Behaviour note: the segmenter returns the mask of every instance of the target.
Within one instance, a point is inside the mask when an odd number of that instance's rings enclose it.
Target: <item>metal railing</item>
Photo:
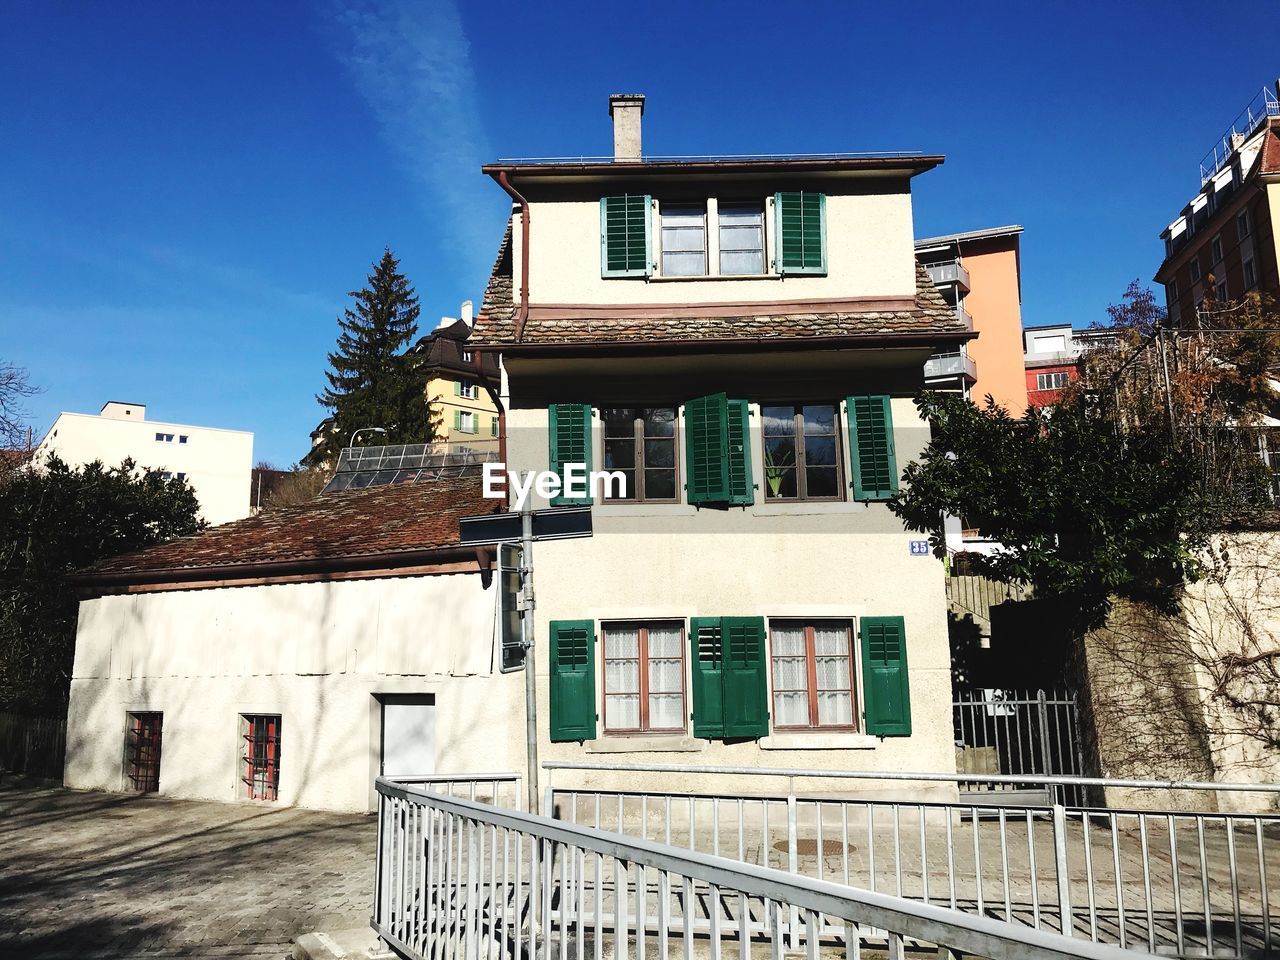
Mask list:
[[[426,789],[444,795],[521,811],[524,807],[523,776],[514,772],[470,774],[393,776],[386,779],[399,785]]]
[[[687,960],[696,955],[718,960],[727,953],[746,960],[766,949],[773,960],[800,950],[811,960],[840,948],[849,959],[860,956],[863,943],[885,944],[890,958],[903,958],[905,946],[937,946],[940,953],[1024,960],[1075,957],[1118,960],[1125,955],[1117,949],[972,914],[612,832],[460,799],[378,778],[379,820],[373,928],[398,954],[411,960],[521,958],[528,960],[670,957],[674,950]]]
[[[1075,695],[1069,691],[1028,691],[985,689],[956,692],[953,704],[953,725],[961,773],[1026,775],[1049,774],[1076,776],[1084,773],[1083,758]],[[1035,789],[1047,801],[1051,798],[1065,804],[1082,805],[1086,799],[1082,787],[1059,785]],[[979,779],[962,785],[962,790],[980,791],[1017,789]]]
[[[930,277],[936,285],[941,286],[951,284],[955,284],[966,293],[970,291],[970,273],[959,259],[942,262],[925,264],[926,269]]]
[[[992,802],[915,802],[842,796],[850,782],[969,784],[966,775],[638,765],[547,763],[549,771],[625,771],[627,783],[638,783],[643,772],[734,776],[736,790],[703,792],[549,786],[543,811],[573,822],[777,869],[1046,930],[1069,933],[1087,941],[1176,956],[1246,957],[1280,947],[1280,905],[1274,901],[1280,850],[1280,816],[1270,815],[1072,808],[1058,804],[1013,806]],[[1256,791],[1280,798],[1280,785],[1202,784],[1055,776],[1025,777],[1006,775],[987,778],[1004,788],[1044,785],[1194,791]],[[785,793],[750,789],[778,777],[788,781]],[[795,789],[795,780],[824,785],[801,795]]]
[[[932,355],[924,366],[924,375],[926,380],[944,377],[964,377],[971,383],[977,380],[977,372],[975,362],[965,354],[957,351]]]
[[[1200,161],[1200,174],[1202,186],[1223,167],[1243,139],[1247,138],[1266,117],[1280,115],[1280,102],[1275,95],[1264,86],[1237,116],[1226,131]]]

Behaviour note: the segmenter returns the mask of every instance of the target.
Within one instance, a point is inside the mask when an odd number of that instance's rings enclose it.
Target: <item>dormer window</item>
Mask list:
[[[662,276],[705,276],[707,272],[706,211],[704,204],[672,203],[662,203],[660,208],[661,228]]]

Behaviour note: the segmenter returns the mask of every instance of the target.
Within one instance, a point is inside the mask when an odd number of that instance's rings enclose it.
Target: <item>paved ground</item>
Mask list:
[[[375,827],[372,817],[71,791],[6,778],[0,784],[0,958],[47,959],[185,957],[282,958],[296,936],[313,931],[356,927],[369,922]]]

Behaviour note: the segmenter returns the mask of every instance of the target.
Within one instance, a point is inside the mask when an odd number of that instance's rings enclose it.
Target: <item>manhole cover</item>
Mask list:
[[[822,856],[841,856],[851,849],[839,840],[824,839],[822,845]],[[796,844],[797,855],[812,857],[817,855],[817,839],[799,839]],[[786,840],[780,840],[773,845],[774,850],[783,853],[788,852],[788,844]]]

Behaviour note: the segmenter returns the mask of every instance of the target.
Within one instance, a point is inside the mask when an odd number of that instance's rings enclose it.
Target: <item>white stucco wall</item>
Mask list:
[[[79,789],[126,790],[124,763],[126,712],[155,710],[164,712],[160,790],[170,796],[229,801],[239,795],[240,716],[248,712],[282,715],[280,803],[339,810],[368,810],[378,766],[379,724],[378,694],[435,694],[438,772],[513,770],[523,760],[521,679],[493,672],[494,589],[483,589],[478,573],[210,589],[102,597],[81,604],[69,713],[66,785]]]
[[[673,304],[915,296],[916,281],[911,199],[907,178],[894,181],[843,180],[811,188],[826,190],[828,273],[824,276],[796,275],[781,277],[774,273],[756,277],[638,278],[601,278],[599,196],[540,200],[535,197],[530,201],[530,302],[536,304]],[[759,189],[759,199],[765,202],[766,265],[772,260],[776,246],[772,195]],[[650,219],[655,258],[660,263],[660,200],[659,196]],[[514,289],[520,288],[521,232],[513,229]],[[707,233],[710,245],[709,270],[716,272],[716,220],[709,215]],[[752,196],[722,186],[727,199],[746,199]],[[716,186],[708,186],[709,196],[715,200]]]
[[[100,459],[107,467],[117,466],[126,458],[132,458],[141,469],[184,473],[199,501],[202,518],[214,525],[249,516],[253,434],[249,432],[167,423],[121,416],[62,413],[36,449],[34,462],[38,464],[53,453],[69,465],[80,466]],[[157,434],[173,435],[173,441],[156,441]],[[181,436],[187,436],[187,443],[178,442]]]
[[[552,744],[544,735],[541,748],[544,759],[626,763],[682,763],[762,767],[953,772],[955,768],[944,572],[939,559],[910,554],[910,541],[921,537],[906,532],[884,504],[853,503],[766,504],[758,488],[755,506],[722,510],[658,504],[595,505],[592,538],[535,544],[539,709],[544,731],[548,715],[548,622],[560,619],[593,619],[597,628],[597,715],[602,717],[603,686],[599,626],[605,620],[676,619],[686,624],[694,616],[752,616],[854,619],[867,615],[900,615],[905,617],[913,730],[910,737],[877,738],[858,733],[775,732],[761,741],[729,743],[692,739],[690,723],[684,735],[619,736],[606,734],[600,722],[598,740],[584,744]],[[546,408],[518,408],[510,412],[508,462],[515,470],[546,469]],[[908,397],[892,400],[899,464],[915,458],[928,433]],[[766,789],[764,780],[729,785],[723,777],[662,775],[664,789]],[[627,776],[561,772],[554,782],[622,786]],[[754,403],[751,424],[752,463],[762,462],[759,408]],[[922,791],[880,783],[883,792],[920,797]],[[953,795],[954,789],[945,785],[923,791],[934,796]],[[861,686],[860,648],[855,645],[856,688]],[[599,464],[600,424],[597,410],[594,443]],[[849,784],[847,789],[862,792],[877,786]],[[690,667],[686,642],[685,678],[688,691]]]

